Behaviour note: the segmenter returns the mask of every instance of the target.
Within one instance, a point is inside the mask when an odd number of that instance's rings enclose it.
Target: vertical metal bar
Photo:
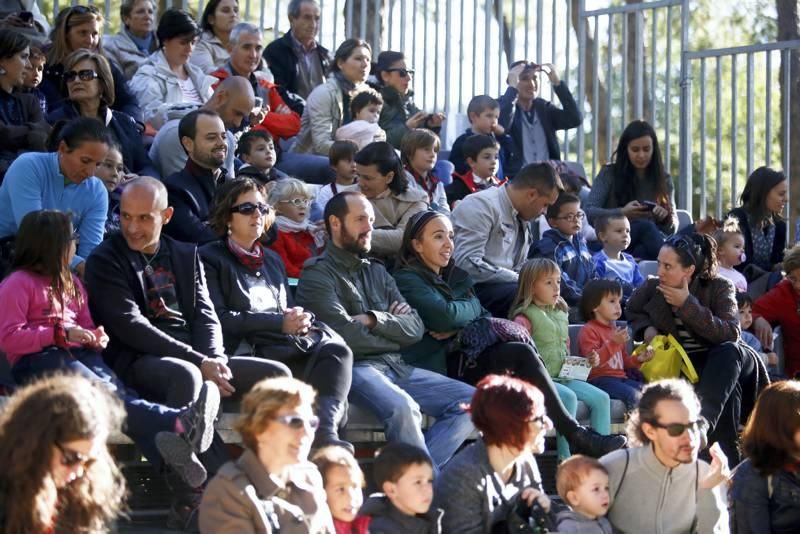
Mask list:
[[[394,10],[394,2],[390,1],[386,5],[388,12],[385,16],[388,22],[387,33],[387,42],[386,50],[393,50],[394,24],[393,16]],[[373,54],[376,58],[378,54],[373,50]]]
[[[59,0],[54,0],[53,7],[53,9],[52,20],[55,21],[56,17],[60,10],[60,4]]]
[[[405,0],[400,0],[400,20],[401,18],[399,34],[400,32],[400,45],[399,50],[404,50],[406,49],[405,45],[406,41],[407,21],[406,2]]]
[[[275,5],[275,21],[273,30],[274,38],[276,40],[279,36],[279,26],[278,21],[281,20],[280,16],[280,12],[281,2],[276,0]],[[351,3],[349,13],[349,21],[350,23],[352,19],[352,1]],[[348,26],[349,27],[349,22]]]
[[[593,91],[592,114],[591,124],[592,130],[592,165],[591,176],[596,176],[597,172],[599,129],[598,113],[599,105],[599,62],[596,60],[592,66],[593,70]],[[598,58],[599,48],[598,36],[599,28],[599,17],[594,16],[593,47],[594,58]]]
[[[530,12],[530,0],[525,0],[524,19],[524,50],[523,59],[527,59],[529,56],[529,36],[530,20],[529,16]]]
[[[722,128],[721,119],[722,97],[722,57],[716,57],[716,94],[715,99],[716,103],[715,110],[715,145],[716,167],[716,217],[721,220],[723,209],[722,163]]]
[[[586,45],[585,26],[586,22],[584,17],[585,9],[585,0],[579,0],[578,30],[578,49],[579,56],[578,67],[578,105],[580,110],[585,110],[585,78],[584,67],[586,59]],[[583,123],[578,127],[577,138],[577,153],[582,163],[585,163],[585,135]]]
[[[380,2],[376,2],[374,5],[373,29],[372,44],[372,49],[373,57],[377,57],[380,51],[381,41],[381,26],[380,9],[382,6]],[[387,9],[391,9],[391,3],[387,1],[386,6]]]
[[[701,218],[706,216],[707,212],[707,208],[706,155],[706,84],[707,80],[706,69],[706,59],[702,58],[700,64],[700,174],[699,178],[700,190],[700,200],[699,213]]]
[[[345,39],[353,37],[354,32],[352,28],[353,24],[354,6],[355,0],[350,0],[347,4],[346,13],[346,17],[345,31],[344,35]]]
[[[549,59],[549,62],[557,65],[561,63],[556,58],[557,42],[556,40],[557,36],[556,26],[557,18],[557,0],[552,0],[551,21],[551,47]],[[549,83],[550,91],[550,100],[554,102],[555,93],[552,85]],[[562,132],[566,133],[567,129]]]
[[[490,64],[490,50],[492,18],[491,11],[491,0],[484,0],[485,31],[484,46],[484,94],[489,94],[490,88],[490,80],[488,75]]]
[[[427,109],[429,78],[428,59],[428,27],[429,15],[428,0],[424,0],[424,3],[422,7],[423,11],[423,50],[422,69],[424,76],[424,90],[422,96],[422,109]],[[416,23],[416,16],[415,20],[412,24]]]
[[[359,34],[357,37],[367,40],[366,30],[367,30],[367,0],[361,0],[360,5],[360,23]]]
[[[110,0],[105,0],[104,5],[104,22],[103,33],[106,34],[109,32],[111,13],[111,4]],[[92,4],[95,2],[91,2]]]
[[[543,26],[542,22],[543,16],[543,6],[544,0],[537,0],[537,19],[536,42],[536,63],[542,64],[543,32]]]
[[[245,3],[245,8],[244,19],[245,21],[249,21],[250,17],[251,7],[251,0],[246,0]],[[106,3],[107,6],[110,6],[110,2],[107,0]]]
[[[440,24],[439,15],[440,15],[439,8],[439,0],[434,0],[435,11],[434,14],[434,59],[433,64],[434,62],[433,106],[433,110],[437,112],[439,111],[438,105],[439,83],[439,22]],[[424,63],[427,67],[427,62]]]
[[[417,34],[417,0],[412,0],[412,18],[411,22],[412,36],[412,42],[416,44]],[[416,68],[417,47],[413,45],[411,54],[412,60],[412,69]],[[421,90],[424,90],[424,85],[423,85]]]
[[[772,110],[771,106],[772,102],[772,51],[766,51],[766,108],[765,106],[766,113],[765,121],[766,135],[766,143],[765,166],[771,166],[772,146]]]
[[[620,132],[627,126],[627,97],[628,93],[631,89],[628,85],[628,79],[627,75],[628,69],[628,61],[627,54],[629,41],[628,28],[628,15],[623,13],[622,18],[622,72],[621,76],[622,80],[621,103],[621,121]]]
[[[503,1],[499,0],[496,5],[498,10],[497,18],[498,30],[498,38],[497,75],[497,94],[501,94],[501,76],[503,61],[504,43],[503,32],[504,24]]]
[[[465,46],[464,33],[464,13],[465,4],[464,0],[460,0],[459,19],[459,45],[458,49],[459,57],[459,69],[458,83],[459,87],[458,96],[458,112],[461,113],[463,112],[464,89],[463,85],[464,71],[464,50]],[[450,8],[451,2],[448,1],[448,9]]]
[[[511,50],[507,51],[507,55],[509,59],[509,64],[515,60],[516,52],[517,39],[516,38],[516,20],[517,2],[512,1],[511,16]]]
[[[783,133],[784,137],[783,142],[783,171],[790,185],[792,181],[791,172],[791,156],[790,152],[791,146],[791,97],[791,81],[792,49],[784,49],[785,59],[781,62],[785,65],[783,86],[785,91],[784,99],[783,120]],[[791,214],[792,199],[789,197],[786,202],[785,213]],[[791,233],[794,226],[794,221],[790,221],[787,239]],[[789,187],[789,196],[791,191],[791,187]]]
[[[737,56],[732,54],[731,59],[732,62],[731,67],[731,135],[731,206],[739,205],[736,200],[738,180],[737,171],[737,125]]]
[[[671,77],[672,41],[671,37],[672,33],[672,6],[668,6],[667,11],[667,37],[666,42],[667,46],[666,55],[666,71],[665,75],[666,79],[665,90],[665,112],[664,127],[665,131],[664,142],[664,162],[665,168],[668,174],[671,170]]]
[[[564,33],[566,37],[566,42],[565,46],[566,52],[564,79],[565,85],[569,87],[570,81],[570,70],[571,48],[571,16],[572,2],[566,2],[566,12]],[[565,159],[570,160],[570,131],[566,130],[564,134],[564,149]]]
[[[753,169],[754,135],[754,128],[753,109],[754,105],[753,98],[753,85],[754,81],[753,70],[753,52],[747,54],[747,59],[746,66],[747,70],[746,109],[747,124],[746,137],[746,144],[747,148],[746,159],[747,176],[749,176]]]
[[[473,70],[477,71],[477,24],[478,4],[478,0],[473,0],[473,8],[472,19],[473,23],[472,34],[473,37],[472,42],[472,66]],[[476,84],[477,76],[475,75],[470,76],[471,84],[471,91],[469,95],[470,99],[474,95],[476,95]]]
[[[635,78],[634,83],[634,114],[635,118],[639,119],[643,118],[643,93],[644,89],[643,85],[644,71],[643,59],[644,51],[643,45],[644,41],[643,36],[643,19],[641,10],[636,10],[635,15],[636,43],[634,43],[635,48],[634,67]]]
[[[445,40],[445,57],[444,102],[444,114],[449,115],[451,109],[450,96],[451,66],[451,59],[452,51],[451,42],[452,38],[451,27],[451,23],[453,15],[451,6],[452,2],[446,0]],[[443,133],[446,133],[447,128],[443,128]]]
[[[650,12],[652,16],[650,66],[650,113],[649,122],[655,129],[656,125],[656,68],[656,52],[658,43],[657,38],[658,33],[657,28],[657,19],[658,9],[651,9]]]
[[[681,117],[684,123],[682,131],[687,134],[679,139],[683,147],[679,154],[681,178],[683,185],[680,192],[683,198],[682,207],[692,213],[693,208],[692,141],[693,126],[692,121],[692,71],[690,63],[686,56],[689,44],[689,0],[683,0],[681,8],[681,41],[680,45],[681,63],[681,75],[683,82],[681,89],[681,100],[682,104]]]
[[[608,14],[608,48],[606,60],[606,85],[607,89],[606,108],[606,122],[605,126],[606,132],[606,147],[605,162],[610,163],[612,155],[612,142],[613,138],[612,107],[613,103],[612,96],[614,92],[614,75],[612,58],[614,57],[614,30],[613,26],[614,22],[614,18],[612,14]],[[595,21],[599,21],[598,17]]]
[[[266,0],[261,0],[260,6],[259,19],[259,28],[264,31],[265,22]],[[274,25],[276,30],[278,25],[278,19],[276,18]],[[183,1],[186,2],[186,0]]]

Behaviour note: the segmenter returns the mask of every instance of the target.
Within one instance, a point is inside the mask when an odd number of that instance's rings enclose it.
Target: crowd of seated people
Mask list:
[[[159,16],[152,0],[124,1],[120,33],[101,38],[102,16],[95,7],[76,5],[59,11],[48,44],[40,48],[10,25],[0,27],[0,295],[9,308],[0,320],[0,340],[22,403],[36,393],[36,379],[55,370],[79,372],[73,396],[101,395],[90,388],[99,384],[108,413],[77,414],[41,455],[56,466],[41,476],[49,497],[37,496],[0,475],[0,500],[38,501],[48,518],[0,513],[0,528],[49,530],[70,519],[100,525],[118,513],[121,481],[100,438],[119,427],[119,398],[127,411],[126,431],[170,486],[169,527],[204,531],[368,532],[487,532],[502,521],[517,521],[517,500],[565,532],[585,520],[622,529],[680,530],[692,519],[707,526],[728,521],[720,484],[744,453],[747,468],[735,479],[750,489],[765,478],[784,485],[797,480],[795,464],[764,462],[759,427],[770,412],[757,397],[770,381],[800,374],[800,244],[785,251],[788,179],[781,171],[763,167],[751,173],[738,205],[723,222],[706,218],[678,231],[672,178],[666,172],[655,131],[646,121],[634,120],[621,132],[614,156],[587,187],[562,160],[555,132],[579,126],[583,114],[553,64],[512,63],[503,96],[476,95],[466,108],[470,126],[441,159],[443,113],[421,111],[413,101],[413,74],[402,51],[382,51],[372,65],[372,48],[364,39],[346,38],[332,55],[317,42],[321,9],[315,0],[292,0],[287,8],[291,31],[267,45],[261,28],[240,20],[237,0],[209,1],[198,24],[188,12],[170,8]],[[362,502],[363,474],[353,469],[353,445],[346,440],[348,402],[375,416],[389,444],[375,462],[375,481],[382,494]],[[644,383],[643,366],[660,355],[650,347],[657,335],[677,339],[698,376],[696,382]],[[670,506],[681,513],[638,513],[630,503],[652,475],[671,470],[698,494],[691,501],[681,489]],[[734,491],[737,521],[753,531],[796,519],[791,513],[746,511],[786,495],[783,485],[765,497]],[[556,430],[563,504],[546,499],[536,462],[548,430]],[[212,426],[223,398],[241,399],[242,456],[235,460]],[[630,414],[628,437],[612,434],[612,404],[619,400]],[[569,355],[581,355],[591,370],[584,381],[564,374]],[[0,419],[0,441],[20,430],[14,403]],[[605,506],[586,504],[581,488],[606,481]],[[539,97],[539,82],[547,77],[561,105]],[[778,362],[772,328],[785,332],[784,362]],[[657,261],[657,275],[645,279],[638,268],[641,260]],[[800,446],[780,441],[787,458],[800,458]],[[587,406],[590,428],[577,420],[579,401]],[[14,462],[12,447],[0,443],[0,460]],[[739,428],[750,416],[743,450],[738,449]],[[103,500],[104,511],[84,512],[92,498]],[[784,433],[800,430],[800,421],[790,419]],[[572,347],[570,326],[583,325]],[[106,495],[91,494],[95,476]],[[261,514],[260,501],[268,501],[274,512]]]

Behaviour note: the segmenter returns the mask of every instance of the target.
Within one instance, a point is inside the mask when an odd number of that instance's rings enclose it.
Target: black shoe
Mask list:
[[[185,438],[175,433],[169,432],[159,432],[155,438],[156,446],[165,463],[191,487],[196,488],[200,486],[206,481],[207,475],[207,471]]]
[[[188,443],[193,451],[198,454],[204,452],[210,447],[214,434],[214,422],[219,412],[220,400],[219,388],[213,382],[205,381],[199,392],[197,400],[184,412],[179,417],[184,431],[182,435]]]
[[[602,435],[589,428],[580,426],[573,435],[568,438],[568,442],[572,453],[583,454],[595,458],[599,458],[612,451],[623,448],[627,445],[627,437],[620,435]]]
[[[346,403],[338,401],[336,398],[328,396],[322,396],[317,399],[317,414],[319,418],[319,426],[316,431],[312,447],[312,449],[319,449],[326,446],[338,446],[346,449],[352,454],[354,454],[354,448],[352,444],[339,438],[338,430],[342,424],[343,419],[346,417]]]
[[[168,514],[166,522],[166,527],[171,530],[193,533],[199,532],[199,507],[202,494],[201,492],[195,502],[173,502]]]

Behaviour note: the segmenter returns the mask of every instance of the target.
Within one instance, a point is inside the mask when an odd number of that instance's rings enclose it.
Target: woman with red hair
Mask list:
[[[457,532],[462,534],[491,532],[498,523],[506,520],[516,508],[520,499],[524,500],[528,508],[535,508],[535,502],[545,515],[549,513],[550,503],[542,488],[540,475],[534,455],[544,452],[546,434],[552,427],[552,423],[545,413],[543,394],[528,382],[510,376],[488,375],[478,383],[470,405],[466,408],[471,414],[473,423],[482,436],[460,452],[447,463],[436,484],[435,493],[436,505],[445,511],[442,526],[443,532]]]

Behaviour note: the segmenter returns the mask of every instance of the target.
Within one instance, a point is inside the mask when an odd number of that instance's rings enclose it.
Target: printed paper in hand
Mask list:
[[[582,381],[586,381],[592,368],[590,364],[586,358],[575,356],[567,356],[563,365],[559,373],[559,378],[580,380]]]

